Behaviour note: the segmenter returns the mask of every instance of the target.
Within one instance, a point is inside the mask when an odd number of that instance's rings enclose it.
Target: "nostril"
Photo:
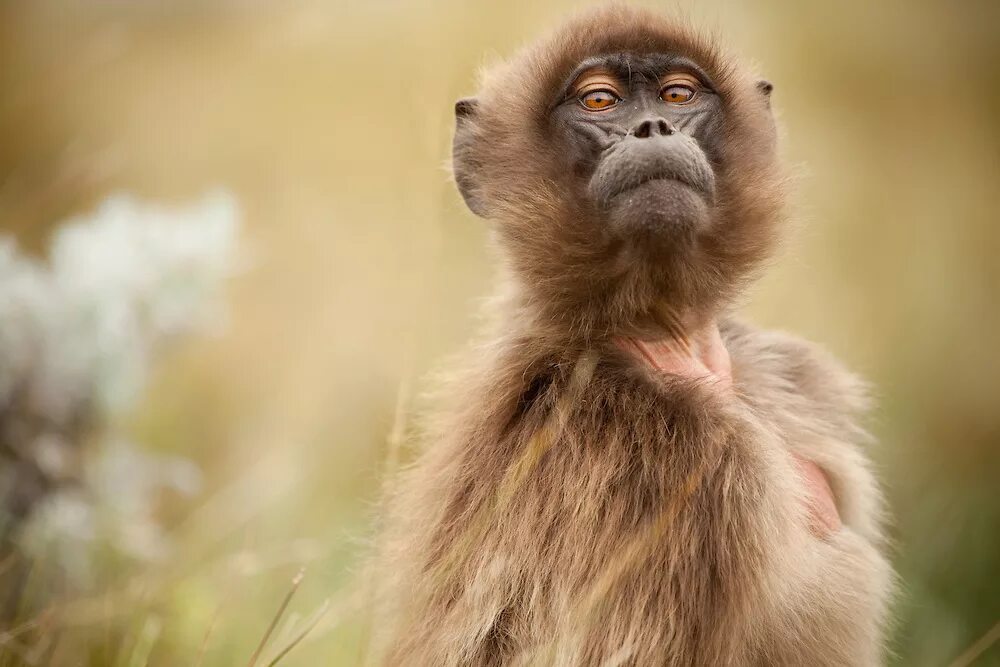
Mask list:
[[[669,136],[675,133],[676,129],[668,122],[664,119],[659,118],[655,119],[647,119],[636,125],[632,133],[636,138],[648,138],[652,136]]]

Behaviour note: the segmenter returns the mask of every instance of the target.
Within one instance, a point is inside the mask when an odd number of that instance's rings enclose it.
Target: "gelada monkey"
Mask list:
[[[755,328],[731,315],[732,304],[773,249],[782,223],[783,175],[777,161],[769,82],[755,79],[710,37],[648,11],[615,6],[581,15],[485,75],[479,95],[455,104],[454,178],[469,209],[491,222],[504,272],[489,334],[452,375],[423,432],[424,450],[394,484],[381,562],[380,660],[391,665],[868,665],[881,662],[882,636],[892,577],[884,552],[879,491],[862,448],[868,439],[859,422],[867,406],[863,385],[818,348],[794,337]]]

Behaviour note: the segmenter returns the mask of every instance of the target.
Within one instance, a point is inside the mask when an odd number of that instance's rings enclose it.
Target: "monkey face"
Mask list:
[[[769,105],[770,84],[760,82],[719,51],[716,44],[684,26],[647,12],[608,8],[595,20],[572,21],[542,42],[488,73],[479,95],[457,102],[453,162],[456,184],[472,211],[493,221],[506,262],[526,299],[550,320],[570,321],[574,331],[610,333],[661,307],[710,310],[732,299],[770,250],[779,214],[783,181],[775,156],[775,128]]]
[[[587,198],[614,232],[624,242],[668,250],[692,244],[711,223],[711,212],[716,196],[716,178],[712,163],[718,163],[722,108],[709,76],[690,59],[670,54],[637,55],[625,54],[587,59],[570,76],[551,117],[555,142],[567,148],[563,153],[567,167],[587,182],[579,196]]]

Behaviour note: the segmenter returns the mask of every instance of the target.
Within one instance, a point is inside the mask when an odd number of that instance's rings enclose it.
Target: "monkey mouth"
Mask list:
[[[662,183],[669,184],[678,184],[695,191],[708,199],[712,197],[712,192],[707,192],[705,188],[701,185],[694,183],[678,174],[669,173],[647,175],[631,182],[623,184],[622,186],[611,191],[606,195],[608,204],[609,203],[621,196],[632,192],[646,185]]]
[[[707,225],[710,219],[710,203],[701,188],[691,186],[688,181],[672,177],[657,177],[638,180],[619,190],[604,205],[607,222],[617,233],[648,250],[680,249],[693,239],[693,234]]]
[[[677,140],[667,145],[668,151],[661,145],[637,145],[633,143],[612,147],[602,158],[590,181],[590,193],[599,204],[608,205],[624,195],[650,184],[678,185],[691,190],[709,205],[715,200],[715,177],[711,167],[699,149],[690,142]]]

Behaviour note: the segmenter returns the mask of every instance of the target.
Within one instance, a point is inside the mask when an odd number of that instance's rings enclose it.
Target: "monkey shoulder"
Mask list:
[[[847,433],[864,434],[860,424],[871,405],[868,385],[821,346],[785,332],[760,329],[734,317],[722,323],[720,328],[732,361],[734,383],[742,396],[761,414],[796,423],[809,430],[824,432],[842,437]]]

